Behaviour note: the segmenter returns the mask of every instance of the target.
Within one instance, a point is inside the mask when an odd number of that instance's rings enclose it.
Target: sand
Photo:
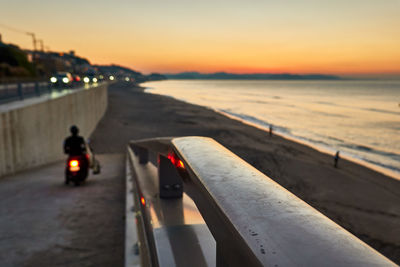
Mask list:
[[[109,87],[109,106],[105,116],[92,136],[92,143],[97,153],[123,153],[129,140],[167,136],[203,136],[212,137],[259,170],[283,186],[321,212],[400,265],[400,181],[394,179],[355,163],[340,159],[338,168],[333,167],[333,155],[324,154],[305,145],[291,141],[275,135],[270,137],[268,133],[259,129],[228,118],[212,110],[199,106],[189,104],[169,97],[144,93],[142,88],[126,83],[116,83]]]

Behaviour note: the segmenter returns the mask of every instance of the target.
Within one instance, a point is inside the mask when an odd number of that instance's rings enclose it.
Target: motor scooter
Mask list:
[[[84,155],[73,156],[69,156],[67,160],[67,162],[65,174],[65,184],[69,185],[69,182],[72,182],[77,186],[81,183],[86,179],[88,175],[89,163],[89,155],[87,154],[82,154]]]

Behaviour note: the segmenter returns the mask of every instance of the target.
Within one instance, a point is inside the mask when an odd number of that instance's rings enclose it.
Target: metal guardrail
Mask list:
[[[18,100],[22,100],[24,99],[42,95],[42,94],[49,93],[56,88],[52,88],[51,84],[47,82],[28,82],[24,83],[0,84],[0,103],[8,102]]]
[[[0,84],[0,104],[19,100],[23,100],[28,98],[37,97],[46,94],[50,94],[57,91],[72,90],[81,88],[85,84],[81,83],[76,83],[68,87],[56,86],[49,82],[45,82],[41,81],[42,82],[30,82],[20,83]]]
[[[158,172],[159,176],[159,196],[170,198],[183,196],[181,188],[192,198],[205,221],[216,242],[216,266],[396,266],[392,262],[300,199],[241,159],[211,138],[199,137],[182,137],[180,138],[163,138],[134,141],[130,143],[141,164],[147,164],[149,159],[149,150],[159,154]],[[176,178],[168,169],[172,163],[179,174]],[[152,266],[157,265],[157,260],[152,259]],[[134,153],[130,152],[131,161]],[[150,247],[145,250],[155,249]]]

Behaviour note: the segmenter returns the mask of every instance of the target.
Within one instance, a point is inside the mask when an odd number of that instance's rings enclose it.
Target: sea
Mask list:
[[[204,106],[246,123],[268,130],[271,125],[274,132],[287,138],[304,143],[324,152],[333,154],[340,150],[340,156],[368,166],[396,178],[400,178],[400,81],[396,80],[387,81],[377,80],[335,80],[323,81],[309,80],[305,81],[245,80],[165,80],[167,81],[148,82],[144,84],[147,93],[166,95],[186,102]]]

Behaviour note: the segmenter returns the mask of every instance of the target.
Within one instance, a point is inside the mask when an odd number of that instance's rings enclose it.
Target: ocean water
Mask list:
[[[272,124],[274,131],[282,135],[308,144],[325,151],[333,153],[338,150],[347,158],[354,159],[390,172],[398,178],[400,171],[400,81],[284,81],[238,80],[168,80],[164,81],[145,83],[146,92],[170,96],[187,102],[205,106],[247,122],[267,128]]]

